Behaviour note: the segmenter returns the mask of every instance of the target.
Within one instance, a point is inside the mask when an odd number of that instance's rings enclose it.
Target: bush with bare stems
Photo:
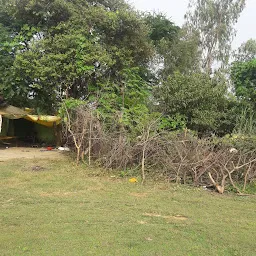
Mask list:
[[[99,144],[102,142],[102,134],[101,125],[98,119],[93,115],[93,111],[85,105],[82,105],[78,107],[73,109],[66,109],[66,115],[64,128],[66,137],[67,144],[71,147],[75,148],[76,154],[76,160],[77,164],[87,156],[89,165],[91,164],[91,160],[94,154],[99,150],[94,148],[100,148]]]

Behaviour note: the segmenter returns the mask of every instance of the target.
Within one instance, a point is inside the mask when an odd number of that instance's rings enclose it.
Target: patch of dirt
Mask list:
[[[148,223],[144,221],[138,221],[139,224],[144,225]]]
[[[34,166],[30,169],[35,172],[41,171],[44,171],[46,168],[39,166]]]
[[[72,196],[78,193],[76,192],[54,192],[50,193],[44,192],[39,195],[42,197],[67,197]]]
[[[146,193],[130,193],[130,195],[134,197],[143,198],[147,197],[148,194]]]
[[[60,159],[64,157],[64,153],[58,150],[51,150],[49,151],[43,148],[35,148],[17,147],[13,147],[9,148],[0,148],[0,162],[2,162],[14,159]]]
[[[159,214],[151,213],[146,213],[142,216],[152,217],[161,218],[169,220],[177,220],[186,221],[188,218],[184,216],[180,215],[172,216],[164,216]]]

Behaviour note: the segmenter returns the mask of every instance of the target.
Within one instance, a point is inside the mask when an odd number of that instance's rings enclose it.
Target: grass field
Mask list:
[[[129,183],[127,178],[111,178],[111,174],[100,175],[99,171],[94,171],[75,166],[70,162],[50,161],[42,160],[35,163],[31,160],[17,160],[0,164],[0,197],[1,201],[0,222],[0,256],[15,255],[118,255],[144,256],[163,255],[192,255],[197,256],[204,255],[234,255],[251,256],[256,255],[256,198],[252,196],[248,197],[240,197],[232,194],[220,195],[208,192],[201,189],[162,183],[155,184],[147,183],[144,187],[137,183]],[[42,169],[34,166],[42,166]]]

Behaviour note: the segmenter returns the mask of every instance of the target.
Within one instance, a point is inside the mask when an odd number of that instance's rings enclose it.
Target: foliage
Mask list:
[[[246,153],[251,151],[255,151],[256,136],[253,134],[246,134],[247,130],[243,130],[243,131],[245,134],[241,133],[237,133],[239,132],[238,130],[235,134],[236,129],[233,134],[224,136],[225,137],[219,138],[215,138],[215,143],[219,145],[221,144],[222,145],[225,147],[230,148],[235,148],[235,149]]]
[[[163,41],[171,42],[175,40],[177,37],[180,28],[174,24],[171,20],[167,18],[164,14],[160,13],[156,13],[150,14],[150,13],[145,16],[145,20],[148,25],[149,25],[150,29],[149,36],[152,41],[153,41],[155,46],[159,46],[162,40]]]
[[[82,100],[70,98],[65,100],[64,100],[62,104],[60,105],[59,110],[59,115],[63,118],[65,118],[67,113],[66,111],[73,110],[81,106],[86,105],[86,102]]]
[[[199,138],[185,128],[183,132],[167,132],[161,129],[161,117],[157,113],[151,114],[145,114],[142,116],[135,115],[134,124],[134,129],[123,127],[113,130],[108,129],[95,115],[94,111],[85,105],[69,110],[66,109],[67,119],[65,123],[67,134],[68,144],[76,151],[77,157],[77,164],[82,160],[88,157],[88,163],[90,166],[93,160],[107,169],[112,168],[122,171],[128,169],[140,169],[142,183],[144,183],[148,176],[158,178],[162,177],[178,183],[187,183],[195,185],[209,185],[211,182],[219,193],[224,193],[226,183],[230,184],[239,193],[245,192],[247,185],[255,180],[256,176],[256,166],[255,145],[246,142],[245,138],[234,140],[227,138],[221,140],[211,139]],[[236,184],[243,183],[243,187],[241,190]],[[231,150],[232,146],[236,147]]]
[[[122,78],[122,71],[128,68],[140,66],[143,70],[153,53],[152,46],[148,37],[148,30],[142,19],[131,9],[121,1],[116,1],[113,6],[103,1],[96,5],[86,1],[72,1],[68,2],[60,0],[48,1],[36,1],[24,0],[17,4],[11,3],[4,14],[12,21],[12,26],[17,20],[20,26],[14,27],[13,35],[9,34],[10,41],[4,41],[5,47],[13,51],[4,50],[6,55],[11,55],[13,63],[10,67],[10,72],[4,76],[0,84],[0,88],[9,102],[18,105],[26,105],[39,108],[44,112],[50,113],[55,111],[58,104],[63,98],[70,97],[81,99],[86,99],[106,80],[114,84],[118,84]]]
[[[190,30],[194,30],[198,31],[200,38],[200,45],[202,52],[202,68],[208,72],[210,72],[213,65],[215,61],[220,62],[222,67],[224,67],[228,64],[231,50],[231,44],[233,39],[235,35],[235,31],[234,26],[236,24],[239,17],[245,6],[245,0],[198,0],[190,0],[189,9],[186,15],[186,25]]]
[[[10,41],[11,43],[11,38],[9,34],[10,33],[9,29],[4,26],[0,23],[0,75],[1,73],[0,80],[0,84],[2,84],[5,79],[9,76],[10,72],[10,71],[8,68],[12,66],[14,59],[11,53],[10,55],[9,52],[10,48],[5,46],[9,46]],[[1,89],[1,85],[0,86],[0,91]]]
[[[175,72],[179,72],[185,74],[189,74],[193,72],[199,72],[200,67],[199,62],[200,64],[200,51],[198,46],[199,44],[199,38],[197,33],[190,33],[186,28],[182,28],[179,32],[176,39],[171,43],[161,42],[160,48],[163,53],[164,62],[164,66],[161,72],[161,77],[164,79]]]
[[[112,142],[124,138],[125,143],[137,143],[137,137],[144,133],[153,121],[154,132],[170,132],[189,128],[202,136],[208,136],[213,133],[222,136],[233,131],[240,123],[237,117],[245,105],[253,105],[254,99],[253,60],[247,63],[235,62],[232,68],[232,78],[235,85],[237,99],[227,92],[227,75],[216,73],[209,77],[209,70],[214,61],[221,61],[224,65],[228,60],[230,44],[234,34],[233,27],[244,7],[244,0],[206,1],[191,1],[190,8],[187,14],[187,25],[180,28],[171,19],[160,13],[139,13],[123,0],[108,1],[104,0],[20,0],[0,1],[0,92],[8,103],[17,106],[34,108],[38,113],[59,114],[67,119],[66,111],[73,111],[81,105],[90,110],[93,117],[101,123],[102,128],[111,133]],[[242,48],[244,52],[253,51],[252,41]],[[202,62],[205,69],[199,69]]]
[[[214,78],[210,78],[209,75],[197,73],[189,75],[184,75],[180,73],[175,73],[165,81],[164,80],[160,87],[155,90],[155,95],[159,103],[158,109],[164,113],[164,114],[172,117],[178,114],[184,118],[185,118],[188,128],[197,130],[198,131],[216,131],[219,124],[219,120],[222,118],[223,110],[225,107],[225,99],[224,95],[226,90],[225,85],[217,82]]]
[[[188,73],[197,70],[199,67],[198,35],[194,32],[192,33],[185,28],[181,28],[177,26],[164,15],[160,13],[155,13],[151,14],[146,14],[145,19],[150,28],[149,37],[153,42],[156,49],[156,53],[155,57],[153,61],[154,67],[159,78],[165,79],[168,75],[174,74],[172,72],[178,71],[182,73]]]
[[[22,0],[18,1],[14,0],[8,0],[2,7],[6,6],[7,12],[13,20],[17,20],[19,24],[23,25],[26,24],[30,26],[38,26],[44,29],[54,26],[63,21],[67,21],[71,17],[71,13],[70,6],[67,1],[59,0],[35,0],[37,1],[31,0]]]
[[[235,129],[234,127],[234,133],[246,135],[255,135],[256,133],[256,120],[254,111],[250,108],[243,108],[237,117]]]
[[[254,110],[256,107],[256,59],[252,59],[254,60],[243,62],[235,62],[232,64],[231,71],[231,78],[235,88],[235,92],[237,97],[246,105],[252,106]]]
[[[234,53],[235,62],[236,61],[243,62],[248,61],[252,61],[250,60],[256,59],[256,40],[252,39],[249,39],[249,40],[241,45]]]

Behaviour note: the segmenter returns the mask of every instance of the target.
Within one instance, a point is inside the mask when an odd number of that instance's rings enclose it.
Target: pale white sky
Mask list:
[[[151,11],[155,10],[166,14],[170,18],[177,24],[181,26],[184,21],[184,15],[186,12],[189,0],[131,0],[129,1],[136,9],[144,11]],[[256,39],[256,0],[246,0],[247,4],[236,26],[237,31],[237,35],[233,43],[233,48],[237,48],[239,46],[244,42],[251,38]]]

